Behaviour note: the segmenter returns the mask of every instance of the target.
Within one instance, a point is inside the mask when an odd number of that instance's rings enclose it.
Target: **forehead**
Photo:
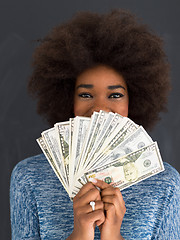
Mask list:
[[[83,72],[78,76],[76,81],[76,85],[83,84],[101,84],[110,85],[121,84],[125,86],[126,86],[126,83],[122,75],[112,68],[107,66],[102,65],[92,68],[88,69]]]

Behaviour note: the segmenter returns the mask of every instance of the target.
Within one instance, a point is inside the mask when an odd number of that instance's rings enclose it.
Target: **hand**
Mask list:
[[[74,240],[76,239],[81,240],[79,239],[88,240],[92,240],[94,239],[94,235],[95,225],[99,226],[103,223],[105,219],[103,201],[102,203],[101,198],[99,190],[91,183],[87,183],[87,184],[83,186],[79,192],[75,197],[73,201],[74,217],[74,228],[73,232],[68,239],[72,239]],[[95,209],[96,210],[92,211],[92,207],[89,205],[90,201],[95,201]]]
[[[124,215],[126,211],[125,203],[123,199],[122,195],[119,189],[120,188],[115,188],[101,180],[94,180],[96,181],[92,183],[101,189],[101,200],[103,201],[104,205],[105,216],[105,220],[99,227],[101,234],[101,240],[111,239],[112,240],[118,240],[123,239],[120,233],[121,226]]]

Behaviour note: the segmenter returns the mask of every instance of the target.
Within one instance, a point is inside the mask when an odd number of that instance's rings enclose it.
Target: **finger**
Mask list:
[[[124,203],[123,197],[119,189],[120,188],[109,187],[111,188],[107,188],[101,191],[101,197],[104,202],[104,197],[107,196],[113,196],[117,198],[118,200],[118,205],[121,207],[125,206],[125,201]]]
[[[87,214],[91,213],[95,211],[101,210],[104,211],[104,203],[101,201],[97,201],[95,202],[94,211],[93,210],[91,205],[89,204],[87,204],[83,206],[77,208],[75,212],[76,217],[77,216],[81,216],[83,214]]]
[[[101,196],[110,195],[117,195],[115,194],[119,195],[120,194],[116,193],[115,188],[111,186],[108,187],[104,189],[102,189],[101,194]]]
[[[93,202],[95,203],[94,206],[94,211],[93,208],[90,204],[89,202],[90,210],[89,212],[100,210],[104,210],[104,205],[103,201],[100,200],[98,201]]]
[[[99,226],[104,223],[105,219],[105,215],[103,210],[103,214],[101,218],[96,221],[96,225]]]
[[[75,199],[80,198],[82,196],[91,189],[95,188],[93,187],[95,186],[91,183],[89,182],[83,186],[78,193],[74,198]]]
[[[90,204],[90,203],[83,208],[87,207],[86,208],[88,213],[92,213],[91,212],[99,210],[104,210],[104,205],[103,201],[99,200],[100,201],[95,201],[94,204],[95,202],[94,209],[93,211],[93,208]]]
[[[103,202],[107,202],[108,204],[108,202],[113,204],[117,207],[120,206],[118,207],[123,207],[125,206],[125,202],[124,201],[121,193],[119,189],[117,188],[113,188],[115,189],[106,189],[101,192],[101,197]]]
[[[106,203],[114,205],[116,208],[120,207],[119,199],[114,195],[109,196],[108,194],[106,197],[105,195],[102,199],[103,203],[105,204]]]
[[[83,194],[85,195],[81,195],[81,197],[75,199],[75,197],[73,201],[74,205],[73,203],[74,209],[75,209],[81,206],[83,206],[89,204],[90,201],[97,201],[101,199],[100,193],[99,190],[94,187],[92,188],[87,192]]]
[[[116,211],[114,204],[107,202],[105,202],[104,205],[104,209],[105,211],[109,211],[112,212],[113,215]]]
[[[91,213],[84,214],[84,211],[83,213],[77,212],[76,216],[75,214],[75,219],[77,218],[81,220],[80,222],[83,223],[87,224],[88,222],[88,225],[91,224],[89,225],[94,224],[92,225],[97,224],[97,222],[100,224],[102,224],[105,220],[104,210],[100,209],[99,210],[93,211],[89,212]]]
[[[90,189],[94,188],[94,185],[91,183],[89,182],[87,183],[80,189],[78,193],[75,197],[77,196],[80,197],[90,190]]]
[[[91,221],[95,222],[97,226],[101,225],[105,220],[105,218],[104,211],[100,209],[101,210],[97,210],[89,213],[88,216],[90,218],[90,222]]]
[[[123,201],[123,198],[121,193],[119,189],[120,188],[115,188],[111,186],[107,188],[106,188],[101,191],[101,197],[108,195],[114,195],[118,197],[120,201]]]
[[[112,186],[108,184],[101,180],[95,179],[90,179],[94,186],[95,185],[97,187],[98,187],[102,190],[101,193],[101,197],[105,196],[106,195],[115,195],[120,199],[118,200],[124,204],[124,201],[121,193],[119,189],[120,188],[115,188]]]
[[[118,215],[124,216],[124,215],[126,211],[125,203],[124,200],[120,201],[119,200],[117,196],[115,195],[110,195],[112,196],[107,195],[102,198],[102,200],[104,203],[104,210],[107,211],[113,215],[115,212]]]
[[[90,182],[97,187],[101,189],[104,189],[109,187],[110,185],[101,180],[93,178],[89,179]]]

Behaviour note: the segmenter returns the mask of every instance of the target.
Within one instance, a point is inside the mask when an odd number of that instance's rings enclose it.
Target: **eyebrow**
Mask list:
[[[118,88],[122,88],[122,89],[126,90],[125,87],[124,87],[121,85],[111,85],[113,86],[108,86],[108,89],[113,90]]]
[[[85,88],[90,89],[94,87],[94,85],[90,84],[81,84],[77,86],[77,90],[79,88]],[[108,89],[112,90],[116,89],[121,88],[125,90],[126,90],[125,87],[124,87],[121,85],[111,85],[107,87]]]
[[[87,88],[88,89],[93,88],[93,85],[91,84],[81,84],[77,86],[77,90],[79,88]]]

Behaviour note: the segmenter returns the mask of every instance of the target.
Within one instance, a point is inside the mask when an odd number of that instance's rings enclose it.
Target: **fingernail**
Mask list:
[[[89,181],[93,183],[97,183],[97,180],[94,178],[89,178]]]

